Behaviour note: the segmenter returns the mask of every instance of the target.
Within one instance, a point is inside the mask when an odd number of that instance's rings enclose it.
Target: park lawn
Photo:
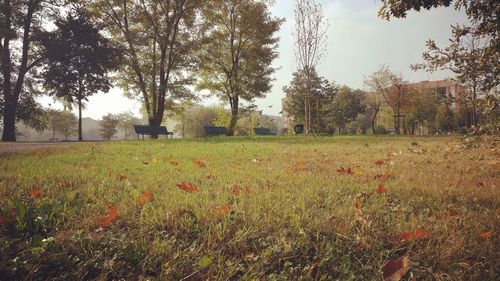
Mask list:
[[[500,152],[495,141],[464,142],[455,138],[363,137],[306,137],[224,138],[204,139],[85,143],[27,152],[0,155],[0,280],[34,279],[41,280],[115,279],[146,280],[382,280],[384,264],[390,260],[409,259],[408,270],[402,280],[494,280],[500,278]]]

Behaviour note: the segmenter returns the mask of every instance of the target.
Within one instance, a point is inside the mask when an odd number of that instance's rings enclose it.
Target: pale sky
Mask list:
[[[381,1],[371,0],[321,0],[329,23],[327,49],[328,53],[318,69],[320,74],[329,80],[354,88],[364,89],[364,78],[378,69],[380,65],[387,64],[393,72],[402,74],[405,80],[415,82],[426,80],[435,80],[451,77],[451,73],[439,72],[431,74],[423,71],[415,72],[410,70],[409,65],[421,62],[421,55],[425,49],[425,41],[430,38],[435,40],[438,46],[446,46],[451,33],[450,24],[467,22],[464,12],[458,12],[451,8],[440,8],[429,11],[410,12],[406,19],[394,19],[388,22],[377,17],[377,10],[381,5]],[[256,104],[267,114],[276,115],[281,111],[281,98],[285,97],[281,87],[288,84],[292,78],[292,74],[296,68],[293,47],[294,6],[295,0],[277,0],[275,5],[271,10],[274,16],[285,18],[286,20],[278,34],[280,38],[279,58],[275,60],[274,65],[278,69],[274,75],[275,79],[272,90],[265,99],[256,100]],[[83,116],[98,119],[109,112],[114,114],[126,111],[130,111],[139,116],[140,103],[122,96],[120,89],[116,88],[105,94],[96,94],[90,98]],[[217,103],[217,99],[208,99],[200,102],[207,106]],[[41,98],[43,104],[53,103],[52,99],[48,97]]]

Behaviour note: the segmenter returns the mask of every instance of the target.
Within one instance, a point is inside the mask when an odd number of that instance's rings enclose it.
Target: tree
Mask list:
[[[306,75],[306,94],[304,97],[304,111],[305,133],[308,134],[311,129],[311,91],[310,87],[312,86],[310,80],[315,70],[319,64],[322,58],[326,55],[327,29],[328,26],[324,17],[322,6],[314,0],[296,0],[295,12],[294,47],[298,70],[303,71]],[[319,103],[315,102],[317,106],[316,111],[319,112]]]
[[[358,113],[362,113],[363,109],[361,105],[361,99],[363,92],[357,90],[353,90],[346,86],[340,87],[338,92],[335,96],[332,103],[325,105],[327,109],[325,114],[330,124],[338,128],[338,133],[341,134],[349,123],[357,118]]]
[[[283,20],[271,16],[268,7],[270,1],[244,0],[211,0],[204,4],[203,14],[205,19],[207,43],[199,53],[199,60],[201,64],[201,80],[198,85],[198,89],[206,89],[216,96],[229,102],[231,110],[231,119],[228,130],[228,135],[233,135],[235,127],[239,117],[239,111],[240,99],[247,101],[263,97],[271,88],[272,74],[276,70],[270,66],[278,54],[276,50],[278,39],[275,35]]]
[[[99,123],[101,135],[104,139],[109,140],[117,133],[117,128],[119,121],[116,116],[110,113],[106,114],[108,115],[103,116],[101,121]]]
[[[18,119],[18,109],[20,99],[29,100],[30,92],[24,91],[25,81],[30,71],[39,64],[42,59],[33,47],[34,37],[36,37],[37,31],[42,29],[46,11],[58,1],[31,0],[27,1],[13,0],[3,0],[0,4],[0,64],[2,80],[3,103],[3,126],[2,141],[16,141],[15,124]]]
[[[333,102],[333,100],[337,91],[337,87],[321,76],[313,69],[309,71],[305,70],[299,70],[293,73],[293,78],[289,85],[283,87],[283,90],[286,94],[286,98],[284,104],[284,109],[289,115],[293,117],[296,122],[305,122],[307,117],[304,114],[304,108],[308,100],[312,100],[319,104],[325,105]],[[316,117],[312,116],[307,119],[316,124],[316,132],[319,133],[325,130],[325,108],[323,105],[320,109],[319,105],[316,109]],[[323,115],[323,119],[319,117]]]
[[[141,120],[135,116],[132,112],[124,112],[115,116],[118,121],[117,128],[122,131],[124,132],[124,138],[127,139],[132,135],[133,129],[133,125],[137,125],[141,123]]]
[[[435,126],[433,124],[436,117],[436,113],[439,105],[444,104],[450,107],[450,103],[446,101],[444,96],[440,96],[438,92],[433,90],[422,90],[418,91],[414,91],[409,99],[409,108],[406,113],[406,122],[409,129],[409,134],[415,134],[417,128],[414,126],[419,125],[419,127],[424,126],[432,132]]]
[[[54,132],[56,131],[64,136],[66,141],[68,141],[69,137],[73,135],[77,132],[77,123],[78,121],[76,116],[72,112],[63,110],[65,111],[51,111],[49,117],[53,119],[50,122],[54,129],[53,134],[54,138]]]
[[[470,22],[468,26],[452,25],[452,36],[449,47],[439,48],[433,40],[428,40],[426,45],[428,49],[423,55],[424,63],[413,65],[413,70],[423,69],[432,72],[441,69],[449,69],[457,75],[457,79],[468,86],[472,94],[472,124],[477,126],[476,109],[478,95],[485,95],[500,85],[500,37],[498,33],[500,29],[500,22],[498,18],[500,7],[497,0],[474,1],[466,0],[405,0],[395,1],[383,0],[384,4],[379,11],[379,16],[388,19],[392,17],[405,17],[408,10],[420,10],[420,8],[429,9],[440,6],[450,6],[454,1],[454,9],[459,10],[464,9]]]
[[[408,101],[410,89],[406,82],[399,76],[391,72],[386,65],[382,65],[379,70],[373,73],[365,82],[374,92],[382,97],[386,103],[392,109],[394,117],[394,126],[397,134],[401,134],[400,124],[401,126],[402,109],[408,105]]]
[[[49,93],[63,99],[69,103],[76,103],[78,107],[78,140],[82,142],[82,103],[90,96],[100,91],[106,92],[112,87],[107,74],[118,66],[118,51],[110,46],[109,41],[99,32],[100,27],[93,24],[82,11],[78,9],[70,12],[64,19],[58,19],[54,24],[58,27],[55,31],[45,33],[42,39],[46,61],[43,71],[44,85],[50,91]]]
[[[363,100],[363,104],[366,108],[367,114],[370,118],[370,122],[373,134],[376,134],[376,129],[377,125],[376,123],[378,114],[384,101],[383,95],[382,97],[381,93],[381,89],[385,89],[389,87],[389,78],[388,73],[382,69],[372,74],[367,78],[365,79],[364,83],[369,87],[370,91],[365,96]]]
[[[87,0],[89,8],[97,19],[103,22],[112,37],[112,41],[124,51],[124,57],[119,72],[118,82],[128,96],[137,98],[143,103],[147,116],[149,125],[158,126],[163,122],[166,103],[176,100],[189,100],[195,98],[186,86],[192,83],[191,77],[186,76],[187,72],[193,65],[195,58],[191,53],[199,43],[196,36],[199,24],[198,17],[198,9],[202,0],[173,0],[169,1],[157,0],[126,1],[122,0]],[[158,138],[154,134],[151,138]]]
[[[174,130],[177,132],[183,132],[182,134],[187,136],[200,137],[204,136],[204,126],[212,126],[216,118],[216,113],[214,108],[206,107],[200,107],[191,109],[183,116],[183,122],[176,125]]]

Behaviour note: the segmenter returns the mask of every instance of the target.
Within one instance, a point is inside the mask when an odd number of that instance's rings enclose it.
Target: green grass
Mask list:
[[[0,280],[75,280],[81,279],[180,280],[382,280],[382,265],[388,260],[410,257],[410,268],[403,280],[494,280],[500,277],[499,233],[500,225],[500,153],[494,142],[469,143],[466,147],[455,138],[332,137],[301,138],[281,137],[259,138],[221,138],[77,144],[22,153],[0,155],[0,205],[2,216],[0,243]],[[412,241],[399,241],[401,233],[421,228],[430,232],[430,236]],[[117,207],[119,215],[104,228],[100,225],[111,207]],[[193,183],[200,192],[190,193],[176,187],[180,182]],[[139,207],[136,200],[145,192],[152,192],[151,201]],[[353,174],[341,174],[336,170],[342,167],[353,167]],[[33,199],[27,192],[41,188],[41,196]],[[209,162],[206,168],[195,166],[195,159]],[[380,183],[384,184],[385,194],[375,191]],[[234,193],[234,184],[241,187],[240,195]],[[355,199],[360,203],[360,209],[355,208]],[[384,159],[380,166],[373,162]],[[386,176],[382,179],[374,179],[378,175]]]

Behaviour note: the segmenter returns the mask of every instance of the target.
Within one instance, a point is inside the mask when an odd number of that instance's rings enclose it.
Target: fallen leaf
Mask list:
[[[341,166],[338,170],[337,168],[337,172],[341,174],[349,174],[349,175],[353,174],[353,171],[351,167],[348,167],[346,170],[345,168]]]
[[[380,166],[384,164],[384,160],[377,160],[373,163],[375,163],[375,165]]]
[[[409,258],[405,256],[401,259],[397,260],[390,260],[385,263],[382,267],[384,281],[399,281],[407,272],[409,268]]]
[[[385,188],[383,184],[379,184],[377,187],[377,191],[379,194],[384,193],[385,193]]]
[[[196,167],[203,168],[208,168],[208,161],[206,160],[199,159],[195,159],[194,158],[193,163]]]
[[[136,203],[138,207],[140,207],[144,206],[144,205],[152,200],[152,193],[148,191],[146,191],[137,198]]]
[[[478,235],[480,239],[486,241],[486,240],[490,240],[492,237],[492,231],[488,231],[485,230],[481,231]]]
[[[175,166],[179,165],[179,163],[178,162],[174,160],[170,160],[169,163]]]
[[[155,158],[152,159],[152,164],[158,164],[159,163],[159,159]]]
[[[304,170],[306,166],[305,163],[301,162],[297,162],[296,164],[295,162],[295,170],[297,171]]]
[[[127,177],[123,175],[119,174],[118,173],[117,177],[119,181],[122,181],[127,179]]]
[[[118,208],[116,207],[111,207],[109,210],[107,215],[102,219],[101,224],[101,225],[103,228],[106,227],[114,220],[118,217]]]
[[[149,162],[144,160],[141,162],[145,165],[149,165]]]
[[[357,197],[355,197],[354,200],[354,205],[356,209],[360,210],[361,208],[361,203],[359,198]]]
[[[176,186],[180,189],[190,193],[194,193],[199,191],[197,187],[194,184],[190,183],[182,182],[180,183]]]
[[[256,159],[252,159],[251,162],[252,163],[256,164],[260,163],[260,160]]]
[[[226,205],[219,206],[214,208],[214,213],[218,215],[220,215],[227,216],[231,210],[232,208],[232,206],[228,204],[224,204]]]
[[[431,233],[424,229],[420,228],[414,231],[406,232],[405,232],[400,235],[400,241],[409,241],[418,240],[426,238],[429,238],[431,235]]]
[[[40,189],[33,189],[29,191],[28,192],[29,196],[33,198],[39,198],[41,195],[42,194],[42,190]]]

